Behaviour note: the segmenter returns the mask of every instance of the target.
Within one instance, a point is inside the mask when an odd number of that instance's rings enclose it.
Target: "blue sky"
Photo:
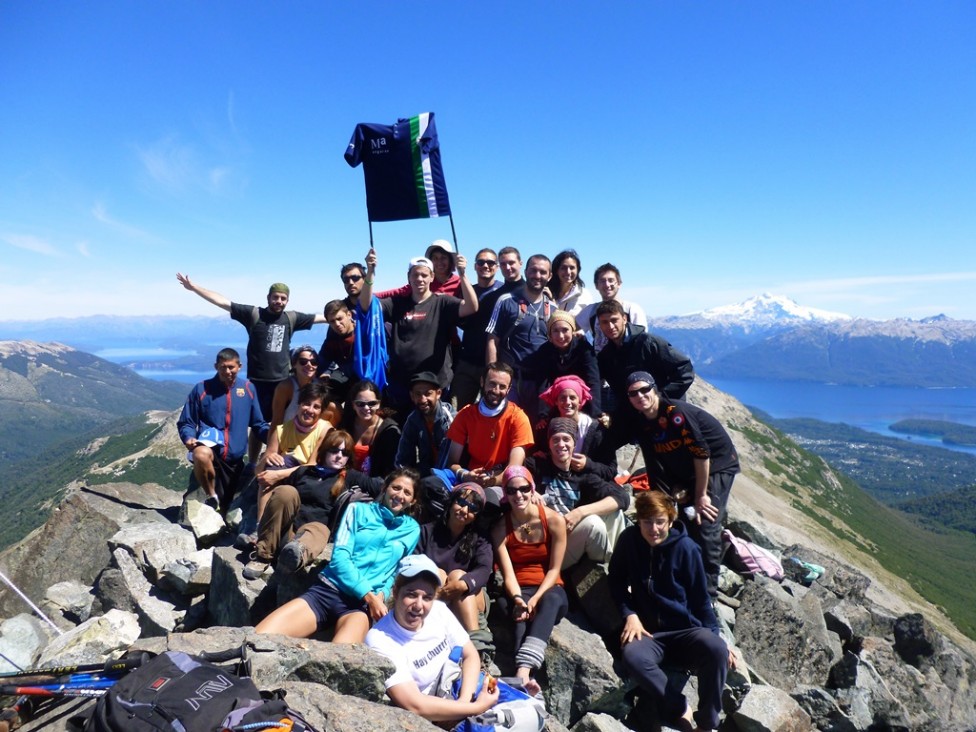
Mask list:
[[[0,14],[0,320],[108,314],[216,314],[213,308],[178,286],[177,271],[240,302],[260,302],[270,281],[289,282],[295,308],[314,311],[339,293],[338,266],[366,255],[368,238],[362,170],[348,168],[341,155],[357,122],[389,122],[424,111],[435,111],[460,250],[471,255],[481,246],[518,246],[524,255],[577,248],[588,280],[595,266],[609,259],[623,270],[625,297],[640,301],[650,316],[690,312],[739,301],[764,291],[787,295],[804,305],[869,317],[976,316],[976,8],[973,2],[534,3],[84,2],[6,0]],[[380,286],[403,283],[407,259],[450,231],[447,220],[375,224]]]

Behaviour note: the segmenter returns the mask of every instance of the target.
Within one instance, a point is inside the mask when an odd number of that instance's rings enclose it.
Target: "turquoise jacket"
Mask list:
[[[394,514],[380,503],[359,502],[350,504],[344,514],[335,536],[334,548],[330,562],[322,571],[321,575],[345,594],[360,599],[370,592],[381,593],[388,599],[400,559],[412,553],[419,539],[420,526],[412,517]]]

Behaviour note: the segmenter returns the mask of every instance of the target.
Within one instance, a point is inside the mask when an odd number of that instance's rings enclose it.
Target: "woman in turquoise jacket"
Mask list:
[[[387,614],[386,599],[390,592],[399,560],[413,552],[419,538],[420,526],[410,514],[418,504],[420,479],[415,469],[405,468],[394,471],[387,477],[377,502],[353,502],[345,512],[336,534],[332,558],[313,585],[304,595],[287,603],[273,612],[256,627],[257,632],[307,637],[334,622],[335,630],[333,641],[339,643],[362,643],[371,624]]]

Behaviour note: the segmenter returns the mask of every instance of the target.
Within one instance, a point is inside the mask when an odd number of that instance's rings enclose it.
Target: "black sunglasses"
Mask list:
[[[510,496],[514,496],[516,493],[529,494],[531,493],[533,489],[531,485],[525,485],[523,486],[511,486],[505,488],[505,493]]]
[[[346,275],[341,277],[342,282],[347,283],[354,283],[358,282],[364,278],[360,275]]]
[[[647,386],[638,388],[637,389],[629,390],[626,393],[628,397],[633,398],[639,395],[646,395],[655,388],[652,384]]]
[[[481,266],[486,266],[493,267],[497,265],[497,260],[481,259],[476,259],[476,265]]]
[[[317,365],[318,363],[317,359],[311,358],[300,358],[296,360],[300,366],[306,366],[310,364]]]

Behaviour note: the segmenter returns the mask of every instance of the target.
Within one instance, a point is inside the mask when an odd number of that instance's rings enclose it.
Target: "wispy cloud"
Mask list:
[[[60,252],[52,245],[48,242],[36,236],[11,233],[0,233],[0,240],[14,247],[46,256],[59,256]]]
[[[84,257],[89,258],[92,256],[90,251],[88,241],[81,241],[76,244],[76,248],[79,253]]]
[[[152,182],[172,194],[184,194],[202,190],[212,194],[221,193],[232,177],[233,169],[230,165],[205,160],[206,154],[199,151],[195,146],[182,142],[178,135],[170,134],[144,146],[136,146],[136,152],[146,174]],[[229,122],[233,129],[233,96],[228,105]],[[219,153],[214,157],[222,157]]]
[[[151,238],[149,234],[143,230],[139,228],[123,222],[111,216],[102,202],[96,202],[92,207],[91,212],[92,216],[98,221],[128,236],[143,238]]]

